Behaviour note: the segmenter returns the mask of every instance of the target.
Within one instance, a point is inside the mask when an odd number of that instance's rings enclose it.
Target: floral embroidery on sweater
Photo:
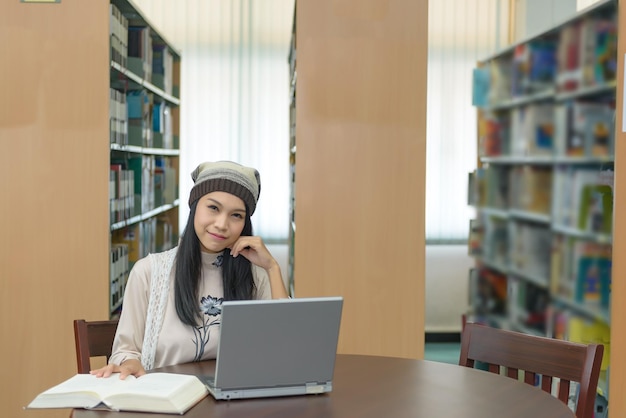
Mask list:
[[[196,353],[193,361],[201,361],[206,346],[210,340],[211,328],[220,325],[223,298],[216,298],[209,295],[201,298],[200,308],[203,315],[203,324],[198,326],[194,327],[194,344],[196,347]],[[220,261],[221,266],[221,255],[214,264]]]

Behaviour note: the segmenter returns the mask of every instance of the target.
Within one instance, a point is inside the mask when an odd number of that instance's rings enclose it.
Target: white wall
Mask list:
[[[474,259],[468,256],[468,245],[426,245],[426,253],[425,296],[426,300],[425,313],[425,331],[433,333],[438,332],[461,332],[461,315],[468,312],[468,278],[469,270],[474,264]]]

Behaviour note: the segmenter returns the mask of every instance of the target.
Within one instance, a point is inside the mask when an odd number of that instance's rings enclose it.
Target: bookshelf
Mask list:
[[[178,238],[179,128],[180,55],[141,14],[129,0],[111,0],[110,130],[110,291],[109,304],[110,318],[119,316],[128,275],[134,263],[152,252],[162,252],[175,246]]]
[[[24,411],[23,407],[38,393],[77,373],[72,321],[80,317],[88,320],[105,319],[111,315],[111,253],[113,233],[151,218],[169,217],[173,232],[177,230],[177,190],[173,200],[119,221],[111,222],[111,160],[145,156],[168,159],[176,168],[179,147],[149,146],[111,142],[111,87],[117,91],[137,90],[141,85],[154,96],[154,102],[171,104],[172,130],[178,135],[178,89],[179,55],[173,64],[174,81],[170,94],[154,73],[150,79],[135,72],[128,63],[119,64],[111,53],[111,2],[107,0],[64,0],[57,3],[0,2],[0,20],[7,42],[0,43],[0,52],[6,65],[0,66],[0,89],[4,98],[0,116],[0,136],[3,146],[0,168],[3,180],[3,201],[0,224],[5,239],[0,252],[1,302],[1,330],[7,341],[0,349],[0,354],[9,360],[5,374],[16,378],[4,384],[0,396],[7,417],[67,417],[69,410]],[[131,1],[114,1],[119,9],[131,12],[131,21],[140,20]]]
[[[608,373],[610,361],[611,329],[610,309],[615,171],[615,123],[617,59],[617,4],[613,1],[599,1],[566,21],[547,31],[510,47],[480,62],[474,72],[474,98],[478,120],[478,168],[470,174],[469,203],[476,208],[476,217],[470,224],[469,250],[477,262],[470,274],[470,313],[472,320],[528,333],[583,342],[600,342],[606,345],[598,393],[608,399]]]
[[[355,8],[353,2],[322,0],[313,2],[297,2],[295,32],[297,87],[295,98],[295,134],[298,153],[291,153],[293,184],[292,221],[298,237],[291,244],[292,282],[296,297],[345,296],[338,352],[343,353],[379,355],[422,359],[424,346],[424,221],[426,122],[427,3],[408,0],[391,0],[387,2],[362,2]],[[295,141],[289,149],[295,151]]]

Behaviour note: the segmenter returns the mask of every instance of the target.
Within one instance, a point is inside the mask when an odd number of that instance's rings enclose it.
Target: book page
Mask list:
[[[133,376],[129,376],[124,380],[119,379],[119,373],[115,373],[108,378],[101,378],[88,374],[78,374],[56,386],[55,386],[42,393],[47,395],[80,392],[93,392],[99,394],[102,398],[111,392],[126,391],[128,386],[137,379]]]
[[[138,378],[122,392],[113,393],[103,401],[111,407],[122,410],[129,410],[176,413],[182,413],[208,394],[206,387],[197,377],[190,375],[163,373],[150,373]]]
[[[149,373],[135,379],[133,384],[126,387],[118,386],[112,387],[116,393],[125,394],[142,395],[157,398],[170,398],[178,390],[183,389],[189,385],[190,380],[195,379],[195,376],[178,374],[162,373]],[[108,392],[113,395],[113,391]]]
[[[119,380],[119,374],[115,374],[108,378],[98,378],[89,374],[77,374],[71,378],[39,394],[28,406],[28,408],[53,408],[76,407],[93,407],[100,404],[101,399],[105,397],[110,393],[119,391],[124,392],[129,385],[137,379],[133,376],[130,376],[124,380]]]

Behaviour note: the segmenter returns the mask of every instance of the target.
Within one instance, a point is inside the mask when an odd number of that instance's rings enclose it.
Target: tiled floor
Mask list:
[[[428,360],[446,363],[458,364],[460,351],[460,343],[456,342],[427,342],[425,345],[425,359]]]

